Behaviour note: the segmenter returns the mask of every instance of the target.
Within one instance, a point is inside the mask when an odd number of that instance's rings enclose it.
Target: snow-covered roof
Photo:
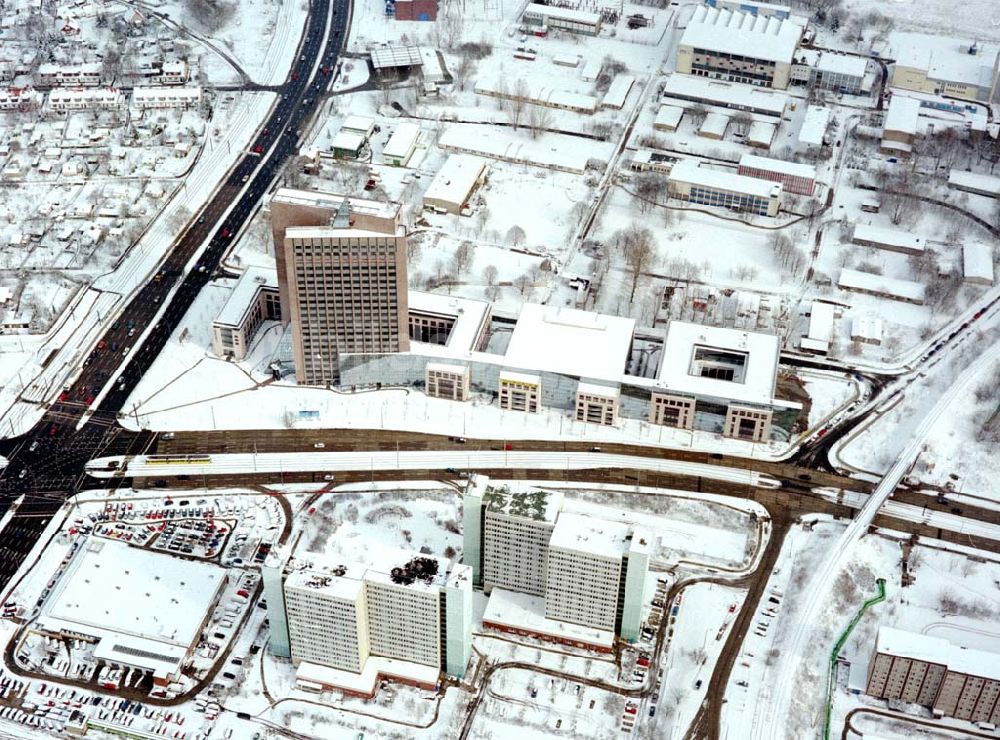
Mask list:
[[[578,642],[597,647],[610,648],[615,642],[615,632],[572,623],[559,621],[545,617],[544,598],[497,588],[491,591],[489,600],[482,618],[484,622],[502,625],[557,639]]]
[[[728,108],[749,110],[780,117],[785,109],[788,97],[786,93],[754,86],[717,80],[689,75],[675,73],[669,76],[664,87],[663,96],[697,101]]]
[[[366,135],[370,133],[375,124],[375,120],[371,117],[351,114],[353,115],[348,115],[341,126],[341,130],[352,131],[358,132]]]
[[[540,376],[536,374],[524,373],[508,370],[501,370],[499,373],[499,380],[537,386],[542,382]]]
[[[780,344],[777,336],[773,335],[730,328],[712,327],[680,321],[670,321],[667,330],[657,384],[673,392],[729,399],[736,401],[764,404],[772,404],[778,366]],[[697,349],[722,350],[745,356],[741,382],[692,374],[698,369],[695,363]]]
[[[636,320],[564,307],[555,307],[529,303],[523,305],[505,353],[505,363],[516,368],[547,371],[606,381],[621,381],[631,348]]]
[[[90,538],[77,552],[70,566],[59,580],[40,621],[44,628],[55,631],[65,630],[120,642],[118,635],[128,635],[155,655],[174,655],[163,645],[187,650],[198,638],[203,621],[226,577],[224,569],[212,564],[187,560],[128,545],[119,541]],[[132,655],[130,665],[142,660],[140,655]],[[164,661],[159,659],[154,667],[162,669]]]
[[[822,145],[825,134],[831,115],[830,109],[814,105],[809,105],[806,110],[798,137],[800,142],[807,145],[818,146]]]
[[[482,496],[484,504],[488,511],[496,512],[511,516],[552,523],[556,521],[562,508],[564,496],[562,491],[511,491],[505,487],[488,486]]]
[[[285,579],[285,589],[319,593],[329,598],[355,602],[363,588],[363,579],[366,567],[358,563],[338,563],[331,559],[309,564],[313,567],[294,568]]]
[[[202,90],[200,86],[181,87],[175,86],[167,87],[137,87],[133,88],[133,102],[139,104],[150,101],[158,101],[166,99],[184,99],[192,101],[197,101],[201,100]]]
[[[620,389],[616,385],[615,387],[580,381],[577,387],[577,393],[587,395],[612,399],[618,399],[620,396]]]
[[[919,100],[896,93],[892,96],[885,118],[883,127],[885,131],[896,131],[912,135],[916,133],[921,104]]]
[[[620,560],[629,548],[630,525],[572,512],[562,512],[557,520],[549,544],[550,549],[571,550],[608,559]]]
[[[790,63],[803,32],[803,27],[793,20],[745,13],[698,5],[680,40],[680,46],[723,52],[756,59]]]
[[[707,114],[699,129],[699,134],[704,135],[712,135],[718,138],[723,137],[728,126],[731,118],[728,114],[716,111],[712,111]]]
[[[944,639],[884,626],[879,628],[876,645],[876,652],[947,666],[948,670],[993,680],[1000,680],[1000,654],[957,646]]]
[[[481,155],[504,161],[580,173],[585,172],[589,162],[594,159],[606,160],[606,155],[602,157],[602,151],[589,146],[584,147],[566,137],[559,138],[543,136],[536,140],[526,139],[515,134],[501,130],[496,131],[484,137],[480,126],[450,125],[439,137],[438,145],[444,150]]]
[[[656,115],[654,125],[675,128],[679,125],[684,113],[683,107],[666,104],[661,104]]]
[[[418,66],[422,64],[422,57],[420,49],[417,45],[387,44],[381,46],[373,47],[370,51],[372,64],[375,70],[407,66]]]
[[[792,162],[750,154],[743,154],[739,162],[739,167],[748,167],[791,176],[812,179],[816,178],[816,168],[812,165]]]
[[[774,138],[777,128],[776,124],[763,121],[754,121],[751,125],[748,132],[747,137],[748,142],[761,145],[766,147],[770,146]]]
[[[824,352],[828,350],[834,326],[835,308],[833,304],[814,300],[811,305],[809,326],[807,335],[802,340],[802,349],[810,349]],[[807,344],[806,340],[810,340]]]
[[[992,70],[998,51],[997,45],[977,43],[977,54],[970,54],[969,50],[972,45],[972,39],[961,39],[941,35],[906,32],[894,32],[888,37],[891,49],[890,55],[895,58],[897,67],[910,67],[925,71],[929,79],[986,87],[990,85]]]
[[[621,74],[615,76],[608,88],[602,101],[602,107],[611,107],[617,109],[621,109],[624,105],[631,90],[635,82],[635,77],[631,75]]]
[[[676,163],[671,170],[669,180],[699,185],[716,189],[736,192],[768,198],[780,195],[783,186],[776,182],[739,175],[732,171],[726,171],[700,167],[697,161],[690,159],[685,159]]]
[[[803,48],[796,51],[795,58],[796,63],[808,65],[822,72],[826,73],[863,78],[867,70],[867,60],[864,56],[833,52],[834,51]]]
[[[379,656],[370,655],[365,661],[360,673],[303,661],[299,664],[296,674],[296,682],[330,686],[364,695],[373,694],[380,676],[404,680],[423,686],[435,686],[440,676],[440,668]]]
[[[420,312],[453,317],[454,323],[445,346],[449,355],[460,353],[457,356],[476,350],[476,346],[488,327],[492,312],[491,303],[479,300],[412,290],[408,294],[408,307],[411,312]],[[422,352],[427,350],[428,344],[419,344]]]
[[[925,249],[926,243],[923,237],[896,229],[876,226],[863,223],[855,223],[852,239],[856,243],[867,243],[878,246],[884,246],[895,250],[913,253],[921,252]]]
[[[424,195],[424,199],[431,199],[459,206],[463,205],[482,175],[486,165],[486,160],[478,157],[462,154],[451,154],[432,181]]]
[[[341,129],[333,138],[331,144],[331,148],[337,150],[353,151],[355,152],[361,149],[364,145],[366,141],[366,136],[359,132],[351,130]]]
[[[390,238],[395,235],[386,232],[351,228],[321,227],[304,226],[306,227],[290,227],[285,230],[285,238],[312,240],[327,238],[331,239],[354,238]]]
[[[961,170],[951,169],[949,174],[948,185],[955,188],[989,194],[995,196],[1000,195],[1000,177],[986,174],[968,172]]]
[[[408,122],[404,122],[397,125],[386,145],[383,150],[383,158],[400,157],[406,157],[410,152],[415,144],[421,128],[416,124]]]
[[[279,188],[272,197],[271,203],[279,203],[329,209],[336,211],[344,200],[344,195],[308,190],[302,190],[290,188]],[[379,201],[351,196],[348,200],[351,212],[387,219],[394,219],[398,216],[400,208],[399,204],[385,201]]]
[[[476,81],[475,90],[477,94],[499,97],[508,97],[514,94],[515,90],[527,100],[538,104],[584,112],[593,112],[597,110],[599,101],[595,96],[548,87],[523,78],[513,79],[509,77],[498,78],[481,77]]]
[[[963,245],[963,274],[966,279],[971,279],[993,283],[994,279],[994,269],[993,248],[991,244],[980,242],[971,242]]]
[[[242,322],[260,290],[264,288],[278,289],[277,277],[275,269],[254,266],[247,269],[240,277],[215,320],[215,323],[230,326],[239,326]]]
[[[911,281],[886,277],[882,275],[844,268],[841,272],[838,282],[839,287],[849,289],[864,291],[919,302],[924,300],[925,288],[923,284]]]
[[[340,557],[333,553],[306,553],[294,559],[286,584],[299,589],[315,590],[337,598],[354,599],[365,581],[393,584],[400,587],[418,590],[429,590],[445,584],[451,564],[448,559],[415,551],[401,549],[368,542],[362,550],[352,551],[353,560]],[[424,559],[437,562],[436,574],[423,578],[418,578],[410,583],[397,583],[393,581],[393,569],[402,568],[415,559]]]
[[[873,340],[881,342],[883,334],[883,323],[881,319],[870,315],[865,314],[852,317],[851,325],[851,339]]]

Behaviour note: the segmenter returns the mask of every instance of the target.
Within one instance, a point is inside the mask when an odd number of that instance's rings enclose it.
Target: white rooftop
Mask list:
[[[375,123],[374,118],[353,114],[347,116],[342,125],[341,130],[361,132],[366,134],[370,132]]]
[[[680,40],[681,46],[726,52],[747,57],[772,61],[790,63],[804,29],[793,20],[762,16],[698,5]]]
[[[355,151],[360,150],[366,141],[366,136],[358,131],[341,129],[334,136],[331,143],[331,149],[337,149]]]
[[[663,96],[668,98],[691,99],[727,108],[755,110],[774,116],[781,116],[785,108],[788,97],[786,93],[754,86],[716,80],[689,75],[675,73],[669,76],[664,87]]]
[[[961,39],[942,35],[907,32],[892,32],[889,37],[891,49],[890,55],[896,59],[896,65],[924,70],[930,79],[989,87],[992,68],[999,47],[992,44],[977,43],[978,54],[968,54],[974,39]]]
[[[807,334],[802,343],[804,349],[819,349],[827,352],[834,328],[835,308],[833,304],[814,300],[811,305],[809,326]],[[807,345],[805,339],[811,340]]]
[[[308,684],[319,684],[364,694],[374,694],[379,676],[391,679],[402,679],[427,686],[435,686],[440,676],[440,670],[435,667],[379,656],[368,656],[360,673],[338,669],[305,661],[301,662],[296,673],[296,681]]]
[[[344,200],[344,195],[308,190],[302,190],[290,188],[279,188],[272,197],[271,202],[330,209],[336,211]],[[398,215],[400,207],[397,203],[378,201],[364,198],[348,197],[350,211],[393,220]]]
[[[620,389],[616,385],[615,387],[585,382],[580,382],[577,386],[577,393],[583,394],[611,399],[616,399],[620,397]]]
[[[186,649],[197,640],[202,623],[226,577],[224,570],[213,564],[184,560],[149,550],[133,547],[119,541],[90,538],[79,550],[48,601],[41,621],[46,628],[53,630],[65,629],[102,638],[126,635],[143,640],[152,653],[163,653],[160,644]]]
[[[925,294],[925,285],[916,282],[886,277],[882,275],[844,268],[841,272],[838,282],[839,287],[849,289],[860,290],[918,302],[923,302]]]
[[[913,252],[923,251],[925,247],[925,241],[923,237],[896,229],[869,225],[864,223],[855,223],[852,239],[856,242],[870,242],[877,245],[884,245],[888,247]]]
[[[728,328],[711,327],[674,320],[668,324],[657,385],[673,392],[710,396],[745,402],[765,404],[772,404],[778,366],[780,344],[777,336]],[[747,355],[741,383],[691,374],[696,348],[706,348],[727,350]]]
[[[455,321],[445,347],[448,351],[442,353],[450,356],[475,351],[477,342],[484,334],[492,314],[490,302],[480,300],[411,290],[408,295],[408,307],[410,311],[454,317]],[[422,353],[429,351],[434,352],[434,348],[441,345],[428,345],[424,343],[418,343]]]
[[[371,48],[370,53],[373,67],[377,70],[381,69],[408,66],[418,66],[422,64],[422,56],[418,46],[406,44],[387,44]]]
[[[459,206],[463,205],[486,166],[486,161],[479,157],[462,154],[450,154],[424,194],[425,199],[433,199],[448,203],[453,203]]]
[[[751,167],[801,178],[816,179],[816,168],[812,165],[793,162],[750,154],[744,154],[739,161],[740,167]]]
[[[870,315],[859,315],[852,318],[851,327],[851,337],[870,340],[882,341],[883,331],[883,323],[881,319]]]
[[[729,114],[717,111],[710,111],[705,117],[699,129],[699,135],[713,134],[719,138],[723,137],[728,126],[731,118]]]
[[[259,291],[264,288],[278,289],[276,269],[252,266],[248,268],[240,277],[215,320],[216,323],[232,326],[239,326]]]
[[[684,113],[683,107],[666,104],[661,104],[656,115],[654,125],[661,126],[666,126],[675,128],[679,125]]]
[[[620,108],[625,104],[629,93],[635,82],[635,76],[623,74],[619,74],[614,77],[602,101],[602,105],[606,107],[611,106],[611,107]]]
[[[1000,177],[992,175],[977,173],[962,171],[964,170],[951,169],[949,175],[948,184],[950,186],[962,189],[978,191],[982,193],[987,193],[995,196],[1000,195]]]
[[[807,145],[816,146],[821,146],[831,115],[830,109],[814,105],[809,105],[806,110],[798,138],[800,142]]]
[[[966,279],[977,279],[986,281],[990,283],[994,282],[994,269],[993,248],[991,244],[980,242],[971,242],[963,245],[963,274]]]
[[[489,600],[482,618],[484,622],[507,626],[553,638],[580,642],[597,647],[610,648],[614,643],[615,637],[614,632],[551,619],[545,617],[544,598],[498,588],[494,588],[491,592]]]
[[[557,519],[549,544],[550,548],[572,550],[608,559],[619,559],[628,551],[630,544],[628,537],[631,530],[630,525],[572,512],[562,512]]]
[[[731,191],[768,198],[780,195],[782,188],[781,184],[773,181],[739,175],[730,170],[726,171],[700,167],[695,160],[685,159],[676,163],[671,170],[669,179],[681,182],[700,185],[716,189]]]
[[[398,157],[404,157],[408,155],[419,135],[420,129],[417,124],[409,122],[403,122],[397,125],[386,145],[383,150],[383,158]]]
[[[619,381],[623,376],[631,347],[636,320],[563,307],[555,307],[536,304],[523,304],[504,357],[506,364],[516,368],[547,371],[599,380]]]
[[[896,131],[911,134],[916,134],[921,104],[919,100],[896,93],[892,96],[884,122],[884,131]]]
[[[947,666],[948,670],[1000,681],[1000,654],[957,646],[944,639],[887,627],[879,627],[875,652],[914,659]]]
[[[393,570],[404,566],[415,559],[423,559],[436,562],[438,571],[432,576],[407,583],[395,583],[398,587],[419,590],[433,589],[445,584],[451,565],[446,558],[369,542],[361,550],[351,553],[351,557],[341,557],[336,553],[305,553],[297,555],[292,562],[293,571],[286,580],[286,584],[291,583],[293,587],[317,590],[341,598],[354,598],[363,581],[393,583]]]
[[[596,25],[600,20],[600,15],[592,12],[570,8],[548,5],[544,5],[532,3],[526,6],[524,14],[543,16],[581,23]]]

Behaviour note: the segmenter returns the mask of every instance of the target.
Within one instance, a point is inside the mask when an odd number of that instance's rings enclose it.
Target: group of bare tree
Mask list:
[[[223,0],[185,0],[184,6],[186,11],[202,30],[211,33],[216,32],[229,23],[235,13],[237,6],[235,2],[227,2]]]
[[[794,243],[793,239],[783,232],[775,231],[772,237],[771,244],[775,258],[779,265],[791,275],[797,275],[803,272],[808,263],[805,253]]]
[[[615,232],[612,239],[615,246],[623,258],[625,267],[630,283],[629,304],[634,302],[636,293],[641,280],[655,265],[657,261],[657,246],[652,230],[634,221],[629,227]]]

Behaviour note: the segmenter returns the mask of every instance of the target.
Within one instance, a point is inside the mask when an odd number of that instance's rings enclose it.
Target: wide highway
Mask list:
[[[310,10],[289,76],[281,88],[278,99],[247,151],[228,172],[226,179],[174,243],[159,268],[135,294],[87,354],[80,373],[51,406],[39,424],[21,438],[5,441],[0,451],[10,462],[0,474],[0,516],[20,497],[24,497],[14,517],[17,527],[7,526],[0,534],[0,585],[9,580],[64,499],[78,488],[87,461],[102,454],[140,452],[151,444],[152,435],[123,433],[116,423],[118,413],[144,373],[153,362],[202,288],[211,280],[232,241],[248,221],[286,162],[296,153],[301,137],[335,75],[349,20],[350,5],[340,0],[310,0]]]

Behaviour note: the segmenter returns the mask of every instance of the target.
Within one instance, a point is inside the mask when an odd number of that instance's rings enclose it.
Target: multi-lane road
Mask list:
[[[233,240],[248,221],[285,163],[297,150],[301,136],[335,76],[349,20],[350,4],[336,0],[312,0],[293,66],[277,100],[246,153],[236,162],[210,200],[175,241],[158,269],[138,291],[90,351],[76,380],[68,385],[37,426],[21,438],[6,441],[0,449],[10,462],[0,475],[0,516],[20,497],[25,497],[11,523],[0,532],[0,585],[9,580],[63,500],[77,488],[86,461],[98,455],[142,452],[152,441],[151,435],[122,433],[115,420],[133,389],[160,352],[201,289],[210,281]]]

